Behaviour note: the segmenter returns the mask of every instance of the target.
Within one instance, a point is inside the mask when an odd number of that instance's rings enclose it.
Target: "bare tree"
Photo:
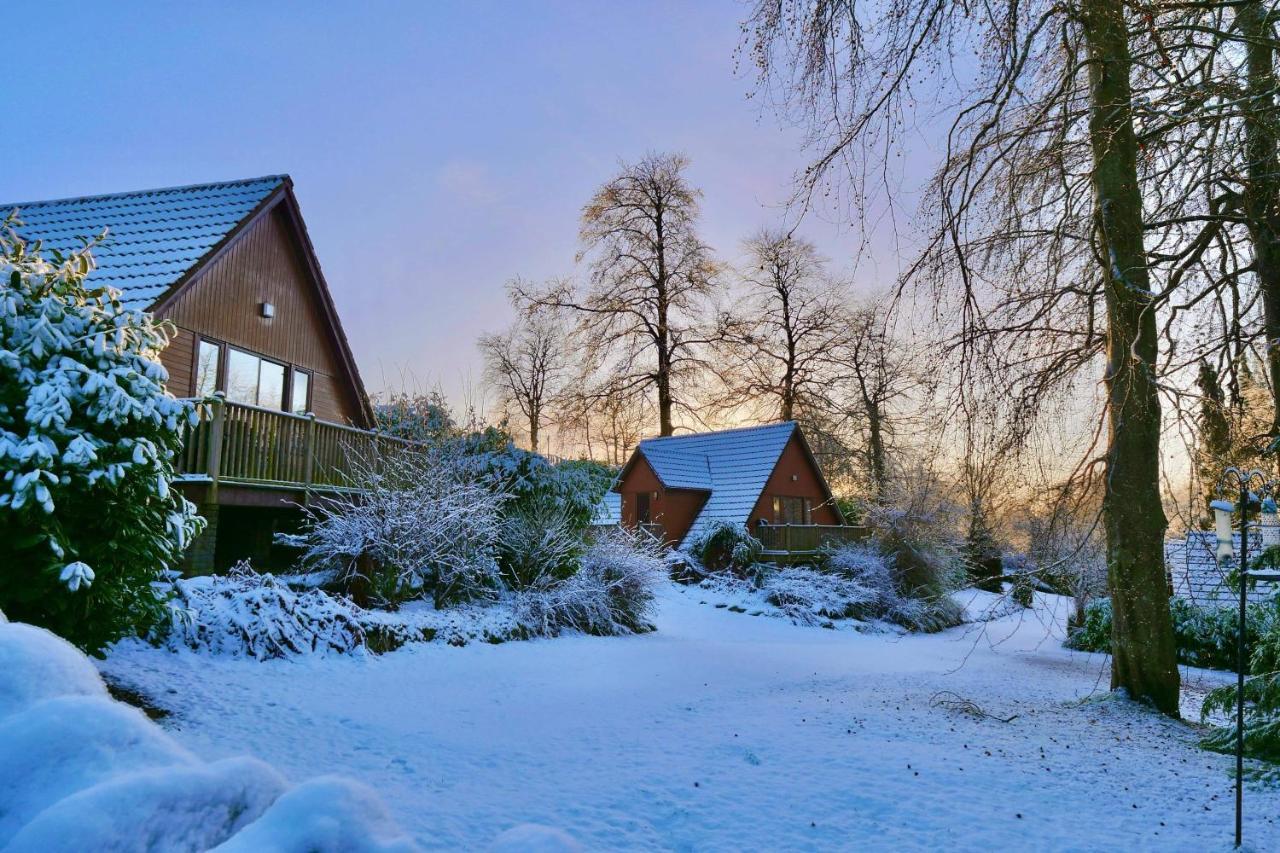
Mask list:
[[[693,408],[686,394],[705,364],[700,348],[709,340],[701,320],[702,302],[712,293],[718,270],[710,250],[697,235],[700,191],[690,186],[683,174],[689,162],[682,154],[650,154],[634,164],[624,164],[619,173],[598,190],[582,212],[579,259],[589,261],[590,285],[579,291],[565,283],[541,293],[519,284],[514,292],[527,304],[571,310],[580,314],[584,359],[610,371],[605,386],[626,396],[633,392],[654,393],[661,436],[673,434],[673,411]]]
[[[586,390],[581,382],[575,381],[557,400],[556,421],[561,437],[574,441],[587,458],[618,466],[624,464],[642,436],[645,416],[645,403],[634,394],[626,394],[616,387],[605,386]]]
[[[843,337],[830,354],[837,367],[833,377],[839,406],[846,426],[851,426],[860,436],[860,447],[871,486],[871,499],[881,500],[887,497],[890,473],[889,458],[902,408],[912,394],[928,387],[929,381],[914,370],[910,353],[891,333],[885,311],[872,300],[860,306],[852,307],[845,312],[846,331]]]
[[[1177,716],[1179,682],[1163,572],[1164,516],[1160,498],[1157,298],[1143,241],[1145,224],[1133,99],[1134,45],[1143,30],[1129,26],[1124,0],[1088,0],[972,5],[947,0],[859,2],[839,0],[759,0],[745,27],[745,42],[760,70],[762,85],[808,126],[816,158],[799,182],[800,199],[807,203],[824,184],[852,185],[861,198],[864,167],[891,151],[923,77],[958,105],[948,139],[948,153],[930,192],[939,221],[908,278],[931,273],[942,294],[958,293],[954,344],[964,366],[984,356],[1009,365],[1011,396],[1022,395],[1024,430],[1050,390],[1104,353],[1107,394],[1106,487],[1103,508],[1114,615],[1112,684]],[[958,72],[955,49],[979,48],[977,70],[967,77]],[[1005,285],[997,277],[1012,268],[1043,273]],[[979,290],[986,283],[1000,296],[991,310]],[[1159,47],[1148,42],[1140,55],[1140,68]]]
[[[559,391],[567,368],[566,335],[559,318],[551,311],[524,312],[506,331],[482,335],[478,340],[478,347],[484,359],[486,379],[497,389],[503,404],[517,408],[527,424],[531,451],[538,452],[540,433],[549,408]]]
[[[721,409],[751,408],[757,416],[791,421],[806,412],[829,407],[834,365],[832,353],[843,338],[846,329],[841,288],[826,273],[826,263],[812,243],[781,230],[764,229],[745,241],[746,259],[741,272],[741,293],[732,309],[722,312],[714,346],[717,356],[715,371],[723,387],[713,405]]]

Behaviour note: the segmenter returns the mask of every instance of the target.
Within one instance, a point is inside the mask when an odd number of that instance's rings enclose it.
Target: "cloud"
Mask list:
[[[482,162],[467,160],[451,160],[443,165],[436,173],[436,182],[440,189],[464,205],[476,207],[486,207],[495,204],[499,199],[500,195],[497,184],[488,166]]]

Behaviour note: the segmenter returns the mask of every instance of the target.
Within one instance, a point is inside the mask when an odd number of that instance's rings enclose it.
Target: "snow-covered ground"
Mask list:
[[[182,744],[207,760],[247,753],[268,760],[293,780],[337,772],[367,782],[382,796],[398,822],[429,849],[483,849],[505,830],[524,822],[563,828],[587,849],[1148,850],[1229,850],[1233,812],[1231,759],[1196,748],[1197,731],[1107,696],[1106,659],[1060,648],[1060,616],[1040,609],[930,636],[826,630],[709,606],[698,589],[664,588],[656,634],[622,638],[575,637],[459,648],[417,644],[380,657],[256,661],[212,658],[134,646],[121,647],[101,665],[106,674],[156,698],[175,713],[165,721]],[[1246,838],[1255,850],[1280,849],[1280,790],[1249,788],[1246,793]],[[930,702],[942,690],[973,701],[992,717],[980,717]]]

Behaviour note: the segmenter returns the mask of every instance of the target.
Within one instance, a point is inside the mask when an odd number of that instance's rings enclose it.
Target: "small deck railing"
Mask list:
[[[840,545],[864,540],[869,534],[867,527],[848,525],[785,525],[759,525],[751,531],[761,543],[766,554],[777,555],[810,554],[815,553],[824,547]]]
[[[351,489],[351,476],[359,467],[396,448],[412,446],[413,442],[349,426],[318,420],[313,414],[299,415],[226,400],[221,395],[196,401],[200,419],[188,432],[177,467],[181,479],[210,482],[215,491],[219,484],[329,491]]]

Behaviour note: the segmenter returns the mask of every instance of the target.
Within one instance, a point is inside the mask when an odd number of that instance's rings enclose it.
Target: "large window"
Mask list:
[[[218,388],[222,348],[219,344],[201,339],[198,346],[195,396],[204,397],[212,396]]]
[[[198,396],[209,396],[219,390],[224,391],[227,399],[231,401],[302,414],[310,410],[313,380],[311,371],[294,368],[254,353],[211,340],[201,339],[198,344],[194,394]]]
[[[305,414],[309,411],[310,397],[310,374],[305,371],[295,369],[292,376],[291,397],[291,411],[296,414]]]
[[[283,409],[286,366],[229,346],[228,352],[226,387],[227,400],[256,405],[266,408]]]
[[[811,524],[811,502],[809,498],[778,496],[773,498],[774,524]]]

